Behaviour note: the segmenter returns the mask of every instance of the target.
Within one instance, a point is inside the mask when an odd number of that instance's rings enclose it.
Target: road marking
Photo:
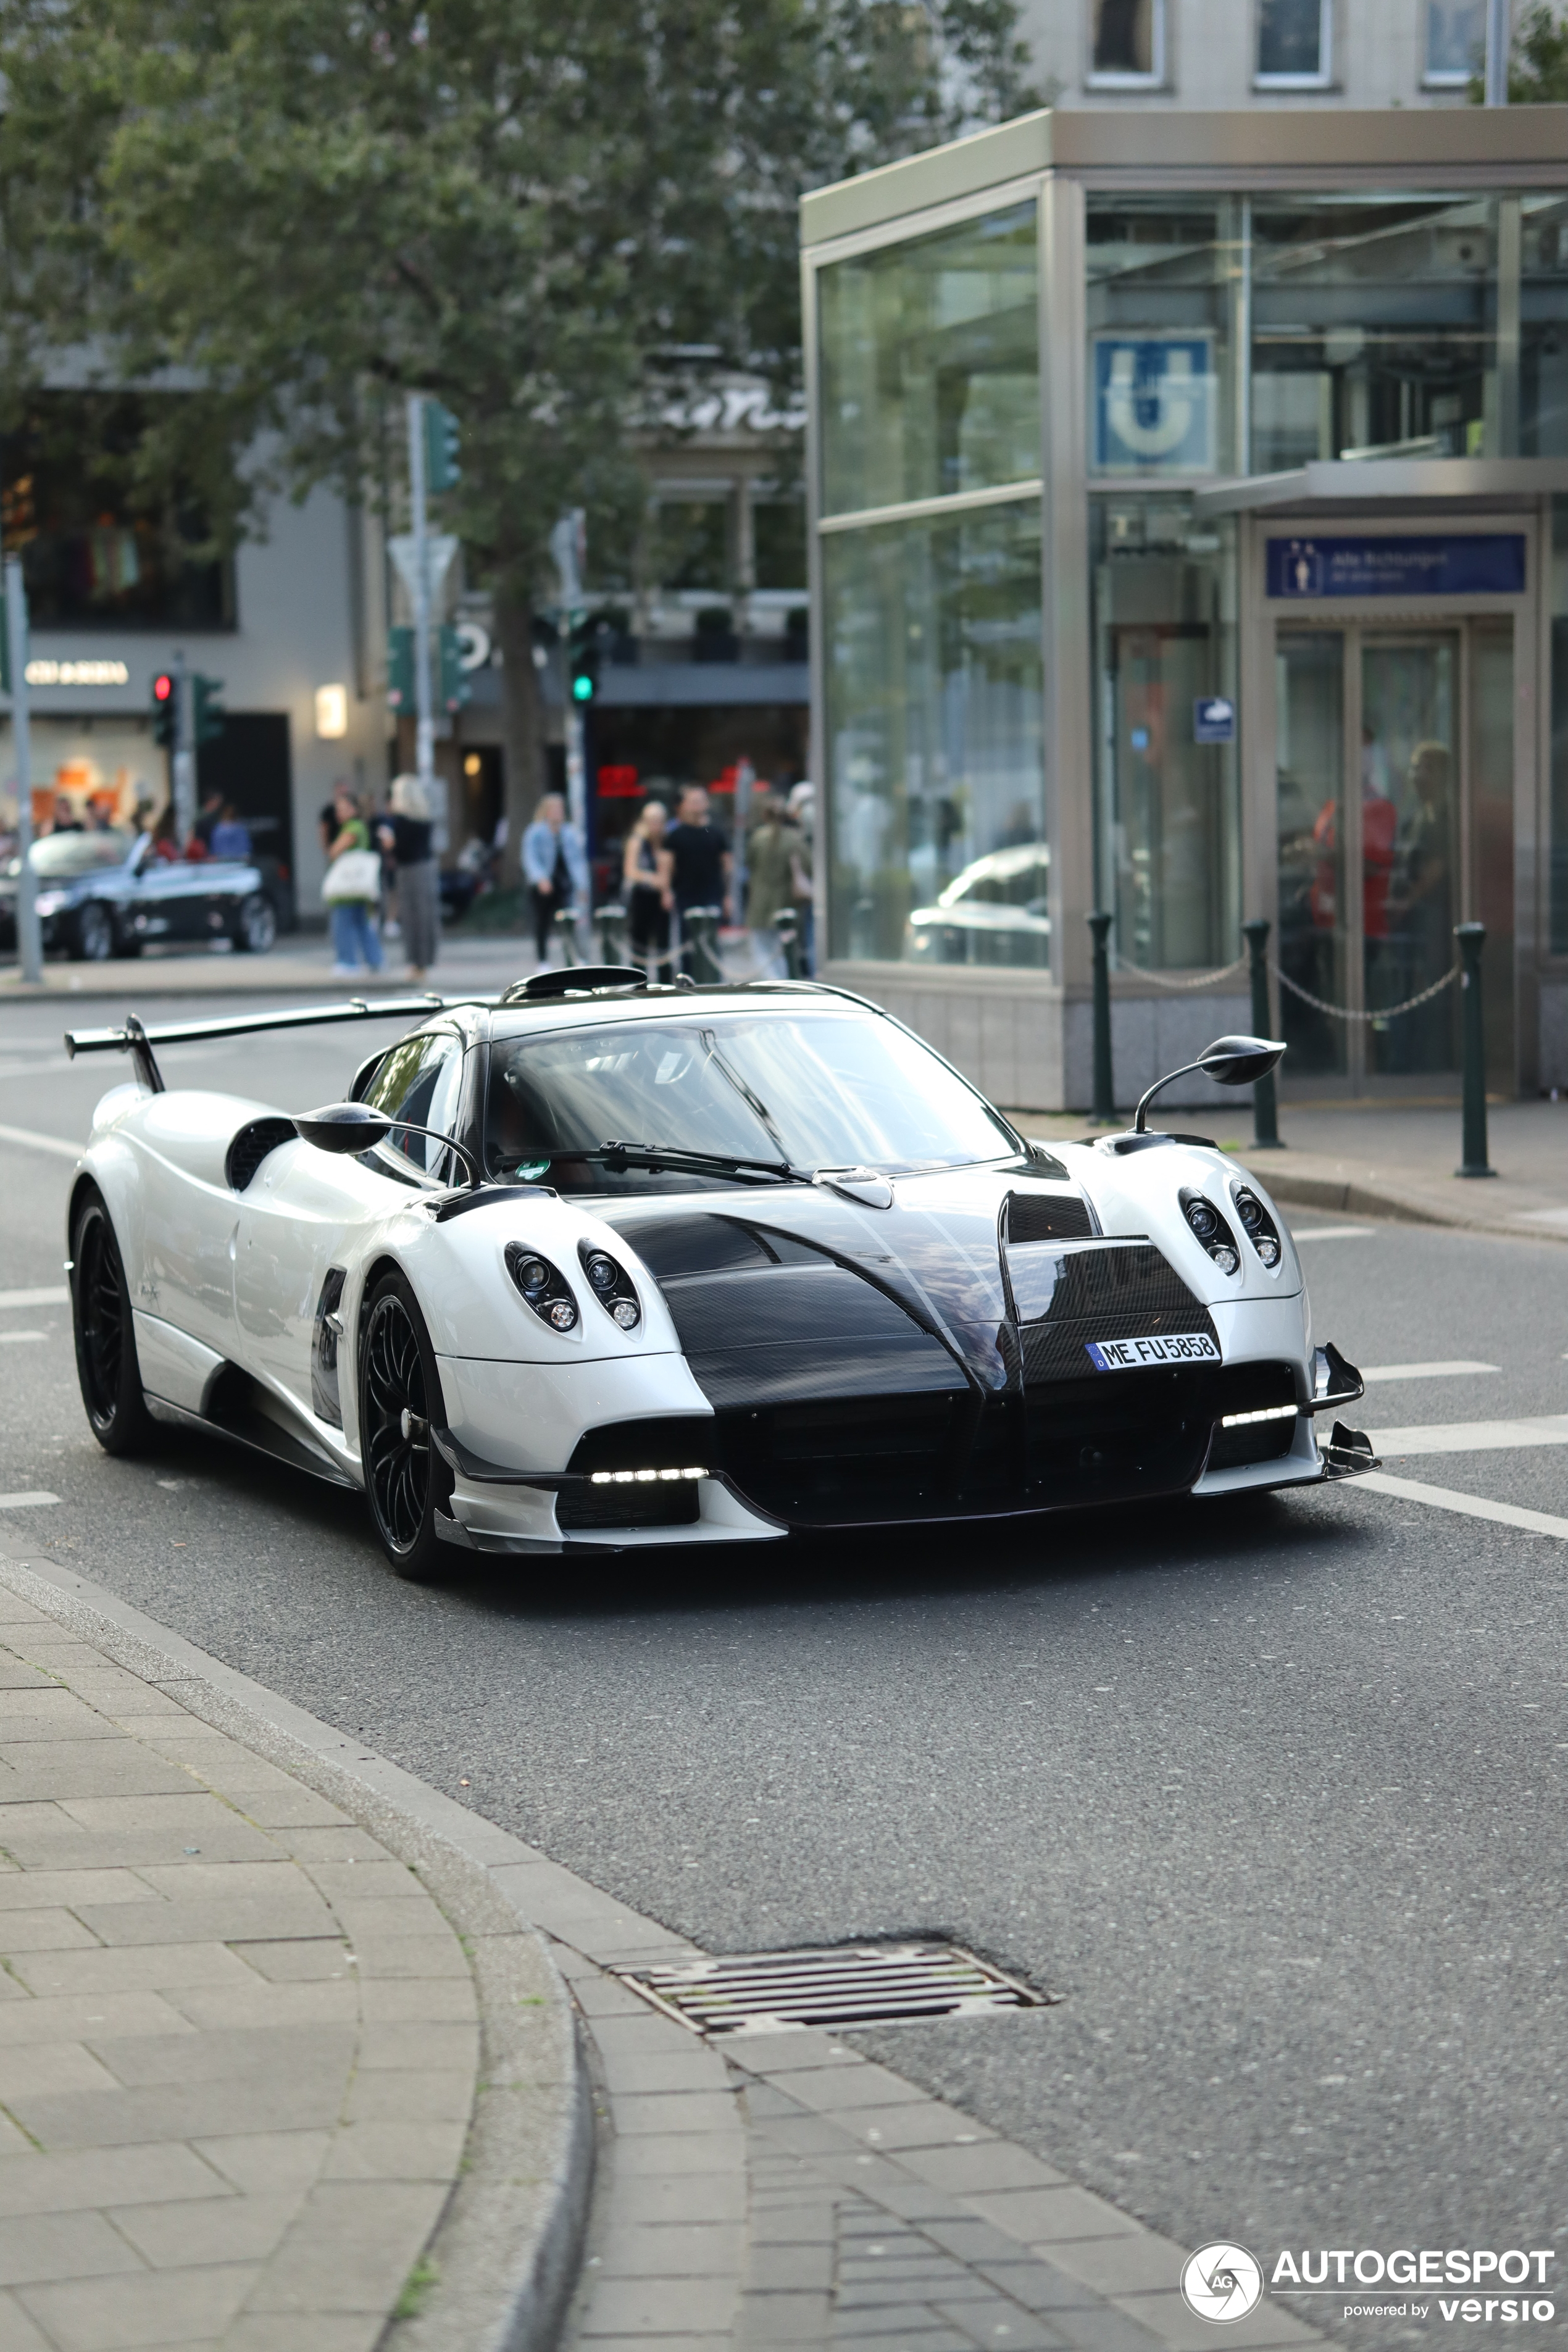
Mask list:
[[[0,1495],[0,1510],[58,1506],[60,1498],[56,1495],[45,1490]]]
[[[1521,1222],[1538,1223],[1543,1225],[1559,1225],[1568,1224],[1568,1207],[1558,1207],[1550,1209],[1518,1213]]]
[[[1537,1512],[1510,1504],[1480,1498],[1377,1472],[1363,1474],[1358,1483],[1389,1496],[1562,1538],[1568,1539],[1568,1519]]]
[[[31,1130],[0,1124],[0,1142],[7,1142],[68,1158],[74,1161],[81,1157],[87,1146]]]
[[[0,1309],[67,1305],[70,1295],[66,1286],[0,1291]]]
[[[26,1329],[0,1331],[0,1344],[15,1344],[45,1340],[48,1336],[44,1330]]]
[[[1375,1230],[1371,1227],[1351,1224],[1343,1224],[1313,1229],[1299,1230],[1291,1227],[1291,1237],[1295,1242],[1367,1237]]]
[[[1568,1414],[1484,1422],[1421,1425],[1369,1432],[1374,1453],[1410,1455],[1500,1450],[1544,1445],[1568,1444]]]
[[[1498,1372],[1500,1368],[1495,1364],[1462,1360],[1453,1360],[1362,1368],[1362,1377],[1364,1382],[1425,1379]]]

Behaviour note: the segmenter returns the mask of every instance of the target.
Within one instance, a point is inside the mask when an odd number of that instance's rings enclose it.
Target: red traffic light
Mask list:
[[[169,673],[156,675],[153,682],[152,692],[153,700],[161,704],[171,701],[174,693],[174,679]]]

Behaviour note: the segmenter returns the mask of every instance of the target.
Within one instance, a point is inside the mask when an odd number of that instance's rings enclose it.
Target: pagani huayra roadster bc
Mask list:
[[[136,1074],[103,1097],[70,1193],[68,1250],[80,1387],[95,1434],[110,1452],[135,1452],[169,1422],[215,1431],[306,1473],[364,1491],[380,1540],[399,1572],[425,1577],[471,1554],[532,1556],[654,1546],[775,1541],[790,1533],[1016,1520],[1094,1504],[1306,1485],[1372,1465],[1364,1437],[1318,1419],[1361,1396],[1361,1378],[1331,1347],[1314,1348],[1302,1276],[1288,1229],[1259,1184],[1203,1138],[1134,1129],[1048,1150],[1027,1139],[915,1034],[861,998],[808,983],[656,987],[628,968],[542,972],[495,1000],[331,1007],[166,1028],[75,1032],[70,1051],[124,1050]],[[361,1065],[342,1101],[304,1114],[233,1095],[163,1087],[158,1043],[383,1017],[392,1009],[417,1024]],[[1237,1085],[1271,1069],[1282,1047],[1231,1037],[1193,1065]]]

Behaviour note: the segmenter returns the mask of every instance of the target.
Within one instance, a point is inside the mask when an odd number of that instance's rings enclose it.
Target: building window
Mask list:
[[[1044,830],[1040,506],[1037,499],[826,534],[823,541],[826,732],[830,831],[831,953],[836,959],[1046,969],[1050,965],[1049,858]]]
[[[825,268],[818,273],[823,511],[832,516],[1038,478],[1041,467],[1036,208],[1030,200],[912,240],[889,245]]]
[[[1331,76],[1331,0],[1258,0],[1256,83],[1259,88],[1302,89],[1327,87]]]
[[[139,478],[139,453],[156,423],[157,395],[62,392],[39,394],[6,442],[4,505],[4,542],[22,558],[32,625],[37,631],[86,627],[229,629],[235,625],[232,565],[211,553],[211,517],[193,482],[154,490]]]
[[[1164,81],[1164,0],[1093,0],[1089,79],[1090,87],[1158,86]]]
[[[1426,0],[1425,53],[1423,79],[1426,87],[1463,87],[1484,69],[1486,0]]]

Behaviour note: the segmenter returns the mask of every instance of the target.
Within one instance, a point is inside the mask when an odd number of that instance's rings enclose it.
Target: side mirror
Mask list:
[[[424,1126],[392,1118],[381,1110],[363,1102],[348,1101],[331,1105],[292,1119],[297,1132],[307,1143],[331,1155],[356,1155],[384,1140],[390,1133],[424,1135],[458,1158],[466,1169],[471,1189],[478,1191],[482,1181],[479,1163],[472,1151],[451,1137]]]
[[[1244,1035],[1232,1035],[1216,1040],[1204,1050],[1195,1066],[1218,1084],[1230,1087],[1250,1084],[1268,1075],[1276,1068],[1287,1048],[1285,1043]]]
[[[1199,1070],[1224,1087],[1247,1085],[1269,1074],[1278,1065],[1287,1048],[1284,1042],[1235,1034],[1218,1039],[1206,1047],[1195,1061],[1164,1076],[1147,1091],[1137,1105],[1133,1133],[1144,1134],[1146,1109],[1156,1095],[1178,1077]]]
[[[385,1113],[366,1104],[350,1101],[330,1105],[293,1119],[296,1131],[307,1143],[328,1153],[342,1155],[357,1154],[385,1139],[394,1124]]]

